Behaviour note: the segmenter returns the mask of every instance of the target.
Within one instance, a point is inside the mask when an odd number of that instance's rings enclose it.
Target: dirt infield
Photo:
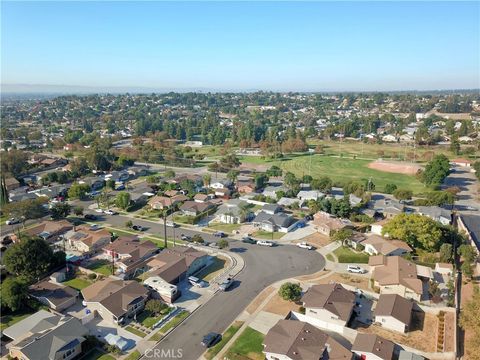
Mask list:
[[[409,175],[415,175],[418,170],[422,169],[421,165],[402,162],[394,162],[390,161],[376,160],[367,165],[369,168],[385,172],[394,173],[404,174]]]

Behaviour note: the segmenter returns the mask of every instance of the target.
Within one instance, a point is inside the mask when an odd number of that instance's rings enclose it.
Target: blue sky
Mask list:
[[[376,90],[480,88],[480,8],[478,2],[213,2],[2,2],[2,45],[2,84],[52,84],[94,86],[140,86],[162,88],[202,88],[232,90]]]

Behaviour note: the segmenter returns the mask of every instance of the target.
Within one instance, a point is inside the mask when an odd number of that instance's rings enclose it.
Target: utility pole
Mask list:
[[[166,221],[167,211],[165,210],[163,211],[164,217],[164,247],[166,250],[167,246],[167,230]]]

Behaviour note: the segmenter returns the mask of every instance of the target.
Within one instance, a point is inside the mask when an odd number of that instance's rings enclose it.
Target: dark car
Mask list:
[[[220,231],[218,231],[213,234],[215,237],[219,237],[222,238],[227,236],[224,232]]]
[[[257,242],[257,241],[247,236],[248,237],[244,237],[242,240],[243,243],[256,244]]]
[[[203,337],[203,339],[201,343],[201,345],[208,348],[214,345],[220,341],[222,337],[221,334],[220,334],[212,332]]]
[[[13,241],[10,236],[6,236],[2,239],[1,244],[4,245],[8,245],[12,243]]]
[[[181,240],[190,242],[191,240],[192,242],[191,238],[192,237],[187,235],[181,234]]]
[[[97,219],[97,216],[92,214],[85,214],[84,217],[85,220],[92,220],[92,221]]]
[[[313,216],[311,215],[306,215],[304,218],[305,221],[309,221],[313,220]]]
[[[140,225],[133,225],[132,228],[133,230],[138,231],[145,231],[146,229],[146,228]]]

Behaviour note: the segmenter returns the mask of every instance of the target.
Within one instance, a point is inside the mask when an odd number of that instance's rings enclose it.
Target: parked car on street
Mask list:
[[[20,223],[20,220],[15,218],[11,218],[6,221],[6,225],[12,225]]]
[[[115,211],[110,209],[106,209],[104,213],[108,215],[116,215],[119,213]]]
[[[233,284],[234,280],[233,278],[229,277],[223,281],[219,286],[219,288],[221,291],[225,291]]]
[[[257,244],[257,241],[253,239],[250,237],[247,236],[243,238],[242,241],[243,243],[256,244]]]
[[[347,267],[347,271],[351,273],[354,273],[365,274],[367,271],[359,266],[355,265],[348,265]]]
[[[174,222],[170,220],[167,220],[166,222],[166,226],[169,227],[178,227],[178,225]]]
[[[84,217],[85,220],[97,220],[97,216],[93,214],[85,214]]]
[[[104,213],[104,210],[100,208],[96,208],[98,209],[95,209],[95,212],[100,213]]]
[[[224,232],[220,231],[218,231],[213,234],[215,237],[219,237],[222,238],[227,236]]]
[[[182,234],[181,235],[181,240],[186,241],[191,241],[191,236],[186,235]]]
[[[212,248],[220,249],[220,247],[216,242],[212,242],[207,245]],[[204,244],[205,246],[205,243]]]
[[[257,245],[264,246],[272,247],[274,246],[274,242],[266,240],[258,240],[256,243]]]
[[[221,334],[220,334],[212,332],[203,337],[203,339],[201,343],[201,345],[208,348],[216,344],[220,341],[222,337]]]
[[[299,242],[301,243],[297,243],[297,247],[309,250],[313,250],[313,246],[312,246],[305,242]]]
[[[133,230],[138,231],[145,231],[146,229],[146,228],[140,225],[133,225],[132,228]]]

